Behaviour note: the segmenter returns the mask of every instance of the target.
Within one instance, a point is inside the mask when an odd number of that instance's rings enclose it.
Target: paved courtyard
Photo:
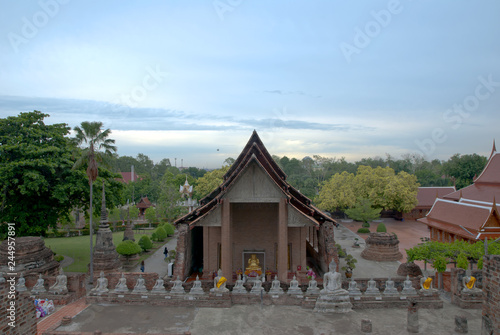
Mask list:
[[[96,304],[89,306],[73,318],[72,324],[56,329],[60,331],[92,332],[99,330],[105,333],[156,334],[183,334],[188,331],[192,334],[308,334],[312,335],[329,334],[361,334],[361,319],[372,320],[373,330],[372,334],[406,334],[407,309],[390,308],[359,310],[354,310],[345,314],[321,314],[296,306],[235,305],[231,308],[200,308],[149,306],[102,305]],[[365,260],[359,256],[364,247],[363,239],[369,235],[359,236],[355,233],[361,224],[356,222],[344,223],[335,229],[335,240],[359,260],[353,274],[354,278],[381,277],[395,276],[401,262],[375,262]],[[420,334],[455,334],[454,318],[458,315],[468,317],[469,334],[479,334],[481,327],[481,310],[463,310],[450,303],[447,296],[443,294],[444,308],[435,310],[421,309],[419,313]],[[428,236],[428,229],[423,225],[414,221],[397,221],[390,219],[384,219],[388,232],[395,232],[400,240],[400,251],[406,256],[404,250],[420,243],[420,237]],[[166,265],[160,248],[155,255],[146,261],[147,270],[165,273]],[[360,238],[362,248],[351,248],[355,237]],[[169,249],[174,248],[175,238],[168,242]],[[65,308],[62,308],[59,312],[61,319]],[[371,230],[375,231],[376,224],[372,224]]]

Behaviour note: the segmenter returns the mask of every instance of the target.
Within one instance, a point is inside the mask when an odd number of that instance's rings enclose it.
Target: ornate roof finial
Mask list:
[[[492,151],[489,158],[490,160],[491,158],[496,152],[496,147],[495,140],[493,140],[493,144]]]

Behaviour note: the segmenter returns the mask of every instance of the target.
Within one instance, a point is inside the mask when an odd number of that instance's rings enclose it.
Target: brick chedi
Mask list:
[[[101,219],[99,229],[96,238],[96,244],[94,248],[94,275],[98,274],[102,271],[107,272],[117,272],[120,266],[120,263],[116,249],[113,243],[113,238],[112,233],[109,227],[105,202],[105,197],[104,184],[103,186],[101,214]]]
[[[54,260],[53,254],[52,250],[45,246],[44,240],[40,237],[30,236],[16,238],[15,253],[15,271],[8,270],[9,255],[7,239],[2,242],[0,246],[0,272],[11,272],[22,273],[25,275],[29,273],[41,273],[49,276],[57,274],[59,266],[58,262]]]
[[[371,233],[366,241],[366,247],[361,254],[364,259],[376,261],[397,261],[403,257],[399,249],[399,241],[395,235],[388,233]]]

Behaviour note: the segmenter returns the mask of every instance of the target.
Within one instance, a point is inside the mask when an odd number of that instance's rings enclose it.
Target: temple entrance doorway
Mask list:
[[[194,227],[192,230],[191,253],[192,251],[192,266],[191,273],[199,273],[201,277],[203,270],[203,227]]]

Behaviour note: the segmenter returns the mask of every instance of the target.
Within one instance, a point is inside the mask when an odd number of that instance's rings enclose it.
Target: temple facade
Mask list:
[[[491,239],[500,237],[500,215],[498,209],[499,204],[494,200],[500,198],[500,153],[497,153],[495,143],[486,166],[479,176],[475,179],[473,184],[454,192],[448,194],[435,200],[432,208],[426,217],[416,220],[429,226],[431,240],[443,242],[452,242],[456,240],[465,240],[473,242],[478,240]]]
[[[285,174],[272,158],[255,131],[241,153],[224,177],[223,182],[211,194],[200,200],[199,206],[175,222],[178,226],[179,234],[174,275],[185,277],[194,272],[202,272],[205,277],[220,269],[229,282],[233,281],[237,274],[258,275],[266,273],[277,274],[280,281],[287,281],[290,273],[305,270],[308,265],[321,271],[328,272],[328,265],[333,258],[338,262],[333,234],[333,227],[336,222],[311,204],[310,200],[287,183]]]

